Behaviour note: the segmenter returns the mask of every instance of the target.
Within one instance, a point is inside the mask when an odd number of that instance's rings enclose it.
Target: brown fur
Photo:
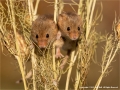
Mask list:
[[[56,42],[60,43],[58,45],[60,46],[57,46],[65,50],[70,51],[75,49],[77,45],[78,38],[80,37],[81,31],[82,21],[80,16],[74,13],[63,13],[59,15],[58,20],[58,26],[61,33],[61,38]],[[70,27],[70,29],[68,32],[67,27]],[[78,30],[78,26],[80,29],[81,30]],[[60,42],[61,41],[63,42]]]
[[[79,38],[81,31],[81,30],[78,30],[78,27],[81,29],[82,21],[80,16],[74,13],[63,13],[59,15],[58,20],[58,25],[60,30],[62,34],[62,37],[69,38],[67,39],[73,40],[77,40]],[[67,27],[70,27],[70,29],[68,32]]]
[[[67,51],[67,56],[66,54],[65,58],[62,63],[61,62],[60,68],[63,68],[67,61],[66,58],[67,60],[72,50],[75,50],[77,46],[78,38],[80,37],[81,33],[81,31],[82,21],[80,16],[74,13],[63,13],[59,15],[58,20],[58,26],[61,33],[61,38],[56,41],[57,46],[56,51],[56,55],[57,59],[59,56],[59,58],[63,57],[63,56],[60,51],[60,47],[61,48],[66,51]],[[66,29],[69,27],[69,30]],[[78,29],[79,27],[79,31]]]
[[[45,15],[41,16],[38,16],[38,17],[32,24],[31,38],[35,44],[36,43],[40,48],[45,48],[52,42],[56,39],[57,34],[58,30],[56,25],[54,21],[53,20],[53,16],[51,15]],[[47,38],[46,36],[48,33],[49,37]],[[38,38],[36,38],[36,35],[38,35]]]

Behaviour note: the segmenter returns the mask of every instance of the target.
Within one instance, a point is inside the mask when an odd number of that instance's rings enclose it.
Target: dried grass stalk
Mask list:
[[[61,73],[59,66],[60,66],[60,62],[55,60],[55,48],[54,43],[52,47],[48,47],[46,51],[42,52],[41,50],[35,51],[36,50],[31,43],[30,37],[30,33],[32,22],[33,21],[37,18],[37,14],[38,6],[40,2],[40,0],[36,0],[34,6],[33,4],[34,0],[17,1],[13,0],[7,0],[7,8],[6,10],[1,2],[0,3],[0,19],[1,17],[0,26],[0,38],[2,42],[2,45],[6,46],[6,47],[11,54],[16,58],[19,65],[22,76],[23,81],[25,90],[38,90],[36,89],[45,90],[59,90],[58,85],[60,80],[63,73]],[[69,4],[73,9],[73,5],[77,5],[78,7],[78,15],[80,15],[83,19],[83,30],[82,34],[78,43],[78,48],[74,51],[72,52],[69,65],[65,71],[65,74],[67,71],[67,76],[65,90],[69,90],[69,84],[72,70],[73,66],[77,66],[76,69],[76,75],[75,79],[74,88],[76,90],[85,90],[80,87],[84,87],[86,83],[86,79],[88,74],[90,64],[90,62],[95,59],[93,58],[96,51],[97,45],[99,43],[103,41],[107,42],[106,43],[104,50],[104,55],[103,53],[101,68],[102,66],[101,74],[95,86],[95,87],[99,86],[103,78],[109,71],[109,67],[115,56],[119,48],[118,49],[119,44],[118,42],[114,42],[114,38],[112,34],[106,37],[106,35],[100,36],[100,35],[95,29],[96,21],[101,18],[102,18],[102,13],[100,12],[99,14],[94,12],[96,1],[97,0],[79,0],[79,4],[73,0],[70,1],[73,3],[66,3],[62,1],[64,0],[55,0],[54,2],[50,2],[46,0],[43,0],[46,2],[52,4],[54,4],[54,20],[56,24],[58,15],[59,14],[64,10],[64,5]],[[26,69],[27,67],[25,65],[28,59],[30,59],[31,57],[32,65],[32,79],[30,79],[30,81],[25,79],[26,73]],[[93,88],[95,89],[93,90],[98,90],[98,88]],[[78,64],[74,65],[76,61],[77,63]],[[113,30],[118,32],[117,30]],[[20,6],[23,5],[23,7]]]
[[[120,45],[119,36],[119,31],[118,31],[119,29],[119,21],[116,20],[116,17],[115,20],[113,24],[113,30],[115,34],[115,37],[111,34],[108,36],[106,36],[106,40],[105,38],[106,42],[104,49],[104,52],[102,58],[102,63],[100,64],[101,66],[101,73],[100,77],[99,77],[94,89],[92,90],[98,90],[98,89],[103,78],[109,74],[112,70],[110,67],[111,63],[113,62],[116,55],[119,49]],[[116,32],[118,32],[118,34],[116,36]],[[115,38],[118,37],[117,41]]]

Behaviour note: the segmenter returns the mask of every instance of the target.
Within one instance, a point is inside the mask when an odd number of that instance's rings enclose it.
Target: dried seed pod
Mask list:
[[[21,55],[24,59],[28,57],[30,53],[30,48],[24,38],[22,34],[17,32],[16,33],[16,37],[18,42],[17,45],[19,47],[20,53]],[[16,55],[17,55],[17,52],[15,44],[16,40],[15,42],[15,37],[13,33],[12,35],[13,32],[10,33],[9,31],[8,34],[7,32],[3,39],[4,40],[4,44],[11,54]]]
[[[30,15],[28,14],[27,13],[24,17],[24,22],[29,25],[32,25],[32,21],[30,21]],[[35,21],[38,17],[38,15],[35,15],[32,17],[33,21]]]
[[[25,41],[25,40],[21,34],[17,33],[16,34],[18,42],[18,47],[19,45],[21,55],[26,57],[26,55],[27,57],[29,53],[29,49],[26,42]]]
[[[29,25],[33,24],[32,23],[31,21],[30,23],[30,15],[28,14],[24,16],[24,22]]]
[[[117,37],[119,41],[120,39],[120,22],[117,26]]]

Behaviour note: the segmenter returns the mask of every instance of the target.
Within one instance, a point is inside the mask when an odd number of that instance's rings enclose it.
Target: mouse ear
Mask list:
[[[56,24],[54,20],[49,20],[45,22],[48,23],[49,23],[50,27],[54,29],[55,30],[57,29],[55,29],[57,25]]]
[[[61,35],[61,32],[59,31],[58,30],[57,37],[56,36],[57,40],[60,39]]]
[[[66,18],[66,14],[64,13],[60,14],[59,13],[58,20],[62,20]]]

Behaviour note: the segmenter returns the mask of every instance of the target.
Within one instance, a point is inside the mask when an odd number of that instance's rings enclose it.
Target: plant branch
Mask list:
[[[40,0],[37,0],[35,6],[34,15],[38,14],[37,13],[38,7]]]
[[[16,58],[18,61],[19,67],[20,65],[20,69],[22,76],[25,90],[27,90],[27,87],[25,79],[25,73],[21,60],[21,55],[20,50],[18,46],[18,42],[16,32],[16,25],[15,16],[14,7],[13,0],[8,1],[8,0],[6,1],[9,2],[10,2],[10,6],[11,16],[11,23],[13,27],[15,38],[15,44],[17,52],[18,57],[17,55]]]
[[[78,51],[75,56],[75,51],[72,51],[71,56],[69,67],[69,70],[68,70],[66,83],[65,90],[69,90],[69,84],[71,73],[73,64],[75,63],[78,53]]]

